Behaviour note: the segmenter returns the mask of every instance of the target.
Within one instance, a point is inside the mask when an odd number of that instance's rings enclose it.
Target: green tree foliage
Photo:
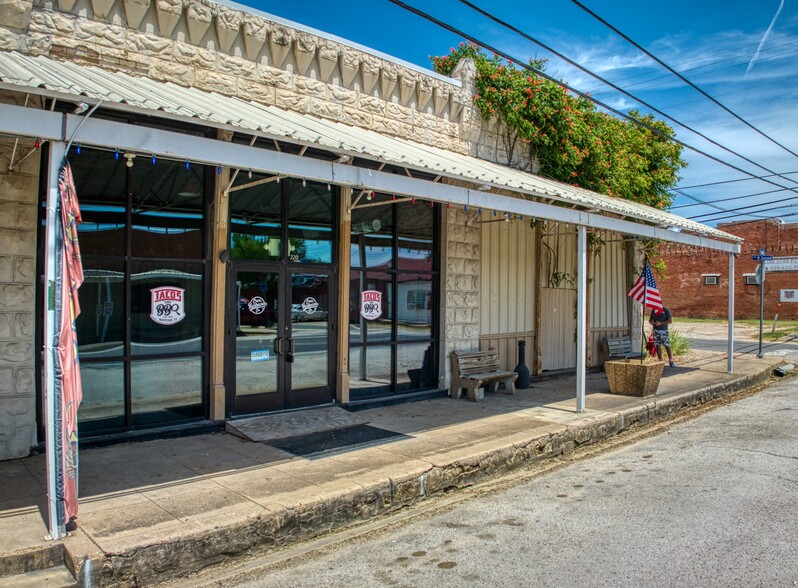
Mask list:
[[[478,46],[462,43],[456,48],[452,48],[449,55],[431,58],[435,71],[450,76],[460,59],[470,56],[477,66],[475,105],[485,120],[496,118],[503,124],[508,134],[508,145],[527,145],[531,156],[540,164],[540,174],[546,177],[609,195],[623,198],[662,209],[669,207],[672,201],[669,190],[677,184],[679,170],[687,164],[681,158],[682,146],[665,138],[674,136],[674,132],[666,123],[631,110],[628,115],[663,133],[664,137],[630,121],[621,120],[600,111],[586,98],[573,96],[559,85],[532,72],[504,64],[498,56],[488,57]],[[530,61],[530,65],[539,70],[544,66],[541,61]]]

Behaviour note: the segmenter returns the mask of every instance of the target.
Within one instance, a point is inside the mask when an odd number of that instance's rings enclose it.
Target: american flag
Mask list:
[[[660,295],[655,282],[653,274],[647,261],[643,272],[629,291],[627,295],[644,304],[644,306],[659,312],[663,311],[663,307]]]

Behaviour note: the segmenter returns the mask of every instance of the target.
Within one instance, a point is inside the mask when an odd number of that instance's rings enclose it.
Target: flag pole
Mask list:
[[[647,295],[647,281],[646,270],[648,266],[648,259],[645,255],[644,260],[643,276],[644,274],[644,294],[642,304],[641,337],[641,350],[640,363],[643,364],[645,355],[648,351],[646,346],[645,327],[645,318]]]

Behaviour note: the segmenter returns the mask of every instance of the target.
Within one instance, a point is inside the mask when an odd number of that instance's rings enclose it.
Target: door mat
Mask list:
[[[226,422],[226,431],[254,442],[268,443],[273,440],[298,436],[354,426],[368,424],[368,419],[349,412],[341,407],[335,406],[289,412],[285,412],[234,420]]]
[[[334,455],[363,448],[370,447],[407,438],[404,434],[367,425],[356,425],[345,428],[313,433],[280,439],[269,442],[268,445],[290,453],[297,456],[313,459]]]

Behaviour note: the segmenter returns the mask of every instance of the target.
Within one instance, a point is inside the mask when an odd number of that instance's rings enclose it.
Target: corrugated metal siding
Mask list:
[[[626,254],[621,234],[608,234],[603,236],[606,241],[598,254],[590,258],[590,276],[592,280],[589,286],[590,292],[590,329],[588,342],[590,353],[591,365],[601,365],[604,360],[601,341],[603,337],[614,337],[628,334],[628,300],[626,296]]]
[[[576,344],[575,340],[576,328],[576,290],[560,289],[545,288],[541,291],[543,308],[541,325],[542,339],[543,371],[574,368],[576,364]]]
[[[481,297],[481,318],[480,333],[486,335],[516,333],[531,333],[534,329],[534,267],[535,245],[534,231],[527,222],[514,221],[512,222],[490,222],[482,224],[480,271]]]
[[[572,368],[576,366],[576,345],[575,341],[576,317],[576,298],[575,281],[577,265],[576,261],[577,254],[576,249],[577,241],[576,228],[570,225],[549,223],[546,226],[541,253],[542,257],[543,286],[542,290],[541,351],[543,359],[542,370],[554,370]],[[553,277],[556,273],[561,276],[559,282]]]
[[[668,225],[733,241],[738,238],[713,228],[655,208],[571,186],[477,158],[410,141],[382,135],[374,131],[232,97],[99,68],[54,60],[42,56],[32,57],[16,53],[0,52],[0,86],[31,92],[46,90],[51,93],[104,101],[106,107],[123,106],[148,113],[157,112],[201,120],[207,123],[261,132],[273,138],[282,138],[344,154],[360,154],[409,168],[434,172],[481,183],[488,182],[528,194],[546,197],[660,225]]]
[[[481,257],[480,262],[481,304],[480,349],[496,348],[504,369],[513,370],[517,364],[517,342],[522,339],[527,342],[527,366],[532,350],[534,331],[534,308],[535,300],[534,283],[535,233],[528,222],[517,221],[501,222],[486,222],[481,225]],[[492,215],[485,213],[485,220],[491,220]]]
[[[518,341],[523,339],[526,343],[525,360],[527,366],[531,371],[531,362],[534,337],[532,333],[512,333],[497,335],[485,335],[480,337],[479,342],[479,346],[480,350],[486,350],[492,348],[497,349],[503,370],[514,370],[518,362]]]

